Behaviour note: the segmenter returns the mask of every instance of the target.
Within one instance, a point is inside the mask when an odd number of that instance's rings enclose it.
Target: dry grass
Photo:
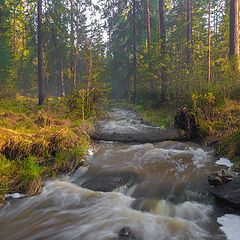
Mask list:
[[[197,115],[198,122],[200,126],[202,132],[203,140],[205,144],[214,146],[218,155],[224,156],[234,161],[235,167],[239,165],[240,161],[240,104],[238,101],[234,101],[226,100],[223,106],[217,107],[212,108],[209,115],[208,113],[206,117],[201,111]]]
[[[67,111],[64,104],[61,100],[56,102],[50,102],[41,109],[36,108],[36,100],[20,97],[15,101],[0,101],[0,202],[4,199],[3,195],[7,192],[22,192],[30,196],[40,193],[42,188],[44,178],[55,175],[61,172],[71,172],[83,163],[82,160],[88,148],[89,140],[88,131],[92,128],[86,121],[82,122],[72,116],[68,116]]]

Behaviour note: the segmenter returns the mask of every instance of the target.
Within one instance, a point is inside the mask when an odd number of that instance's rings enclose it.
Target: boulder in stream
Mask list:
[[[118,236],[117,240],[137,240],[137,239],[129,227],[125,227],[121,229],[118,234],[119,238]]]
[[[240,177],[236,177],[238,178],[235,178],[231,181],[224,184],[216,187],[211,190],[211,194],[215,196],[218,200],[222,201],[227,204],[231,207],[235,208],[240,209]]]
[[[85,182],[82,186],[91,190],[95,191],[110,192],[120,187],[125,186],[130,187],[136,183],[138,179],[138,177],[136,173],[128,172],[102,172],[97,175],[91,178]]]
[[[215,186],[221,185],[231,181],[238,176],[238,175],[231,171],[232,170],[223,169],[219,171],[209,175],[208,177],[208,181],[210,185]]]

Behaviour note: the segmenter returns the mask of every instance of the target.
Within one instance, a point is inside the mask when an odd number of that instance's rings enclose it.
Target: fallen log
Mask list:
[[[132,128],[131,131],[130,131],[122,129],[122,131],[116,131],[106,130],[106,127],[101,128],[101,127],[96,128],[95,132],[92,133],[90,137],[94,140],[115,141],[126,143],[153,143],[165,141],[183,141],[188,139],[188,134],[186,131],[178,129],[163,129],[155,127],[147,126],[146,127],[139,129],[133,130]]]

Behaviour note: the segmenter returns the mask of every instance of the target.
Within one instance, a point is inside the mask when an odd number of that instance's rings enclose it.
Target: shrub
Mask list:
[[[108,94],[110,90],[110,89],[107,85],[103,85],[103,86],[90,89],[89,91],[86,89],[79,90],[74,92],[72,95],[67,98],[67,105],[71,114],[75,114],[79,116],[84,120],[85,120],[85,118],[93,117],[101,113],[102,109],[108,102]]]
[[[231,159],[240,157],[240,131],[238,130],[223,137],[220,141],[218,145],[217,150],[218,154],[223,155]]]

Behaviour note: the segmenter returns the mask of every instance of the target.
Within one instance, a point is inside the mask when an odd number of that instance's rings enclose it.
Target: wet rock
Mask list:
[[[208,177],[208,181],[210,185],[215,186],[221,185],[231,181],[236,177],[238,176],[233,172],[230,170],[223,169],[215,173],[209,175]]]
[[[83,183],[82,187],[87,188],[94,191],[110,192],[120,187],[125,186],[130,187],[134,185],[138,180],[138,178],[137,174],[129,172],[103,172],[99,174],[88,180],[84,183]]]
[[[121,229],[118,234],[120,236],[116,239],[119,240],[137,240],[137,239],[134,235],[129,227],[125,227]]]
[[[234,208],[240,209],[240,177],[236,177],[238,178],[235,178],[231,181],[224,184],[216,187],[211,190],[211,194],[215,196],[218,200],[222,201],[228,205]]]

